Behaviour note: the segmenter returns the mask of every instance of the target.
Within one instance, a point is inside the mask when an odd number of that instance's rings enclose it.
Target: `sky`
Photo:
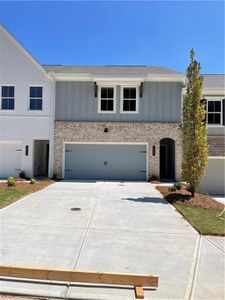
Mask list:
[[[202,68],[202,73],[225,73],[224,55],[224,1],[42,1],[31,1],[27,2],[17,1],[0,1],[0,21],[37,59],[43,64],[82,65],[141,65],[164,66],[178,71],[185,72],[189,61],[189,53],[192,47],[196,53],[196,58],[200,61]]]

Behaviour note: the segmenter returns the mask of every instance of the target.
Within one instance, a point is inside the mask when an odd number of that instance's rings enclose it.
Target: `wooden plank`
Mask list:
[[[135,295],[137,299],[144,299],[144,291],[142,286],[135,286]]]
[[[0,265],[0,276],[5,277],[11,277],[32,279],[47,280],[64,281],[86,283],[107,284],[118,285],[139,286],[154,287],[158,287],[158,276],[154,275],[130,274],[117,273],[89,272],[73,270],[51,269],[36,268],[26,267],[22,267],[8,266]]]

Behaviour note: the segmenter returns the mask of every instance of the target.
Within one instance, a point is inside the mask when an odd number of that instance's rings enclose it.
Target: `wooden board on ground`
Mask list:
[[[0,276],[5,277],[11,277],[31,279],[45,280],[64,281],[84,283],[101,284],[123,285],[128,286],[134,286],[135,288],[136,297],[142,300],[144,296],[143,287],[158,287],[158,276],[154,275],[131,274],[115,273],[98,272],[82,271],[72,270],[50,269],[36,268],[26,267],[4,266],[0,266]]]

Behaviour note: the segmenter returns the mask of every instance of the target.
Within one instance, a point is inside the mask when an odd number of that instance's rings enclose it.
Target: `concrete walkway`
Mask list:
[[[140,182],[80,182],[59,182],[31,195],[0,211],[1,224],[0,233],[0,264],[100,271],[111,272],[157,274],[160,278],[160,284],[158,290],[145,290],[145,299],[224,299],[224,272],[223,268],[224,254],[224,238],[201,238],[183,218],[173,208],[150,183]],[[0,292],[16,293],[48,297],[55,297],[73,299],[99,299],[126,300],[135,299],[133,289],[113,287],[93,287],[82,285],[50,283],[2,279],[0,283]],[[81,211],[74,211],[70,208],[81,208]]]

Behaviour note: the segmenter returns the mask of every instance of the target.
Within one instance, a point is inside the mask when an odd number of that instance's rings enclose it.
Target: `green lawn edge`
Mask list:
[[[190,223],[192,227],[202,235],[223,236],[225,236],[225,221],[216,217],[223,211],[216,209],[207,209],[199,207],[191,206],[190,206],[177,202],[172,204],[181,215]]]
[[[0,209],[1,209],[8,206],[9,205],[21,199],[25,196],[31,193],[31,191],[27,190],[20,190],[0,189]]]

